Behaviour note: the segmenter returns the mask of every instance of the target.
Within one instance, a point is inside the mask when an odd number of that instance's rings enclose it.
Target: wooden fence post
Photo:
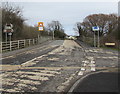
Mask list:
[[[0,48],[1,48],[0,51],[1,49],[1,53],[2,53],[2,41],[0,46],[1,46]]]
[[[10,41],[10,52],[12,49],[12,41]]]
[[[24,40],[24,49],[26,45],[26,40]]]
[[[19,48],[19,39],[18,41],[18,50]]]
[[[33,46],[35,43],[34,38],[33,40]]]
[[[30,45],[30,38],[29,40],[29,47]]]

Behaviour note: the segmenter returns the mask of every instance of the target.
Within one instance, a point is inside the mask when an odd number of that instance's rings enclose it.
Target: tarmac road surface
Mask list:
[[[3,54],[3,57],[1,58],[2,62],[1,67],[2,67],[0,77],[2,87],[0,91],[7,92],[67,92],[76,81],[78,79],[86,74],[93,72],[93,73],[97,71],[106,70],[113,72],[116,72],[118,65],[118,55],[117,51],[110,51],[103,49],[99,48],[93,48],[85,46],[83,43],[79,42],[79,44],[73,40],[55,40],[42,45],[38,45],[29,49],[29,48],[22,51],[11,52],[11,54],[7,55],[7,53]]]
[[[80,81],[78,85],[73,91],[74,92],[116,92],[117,94],[118,90],[118,73],[108,72],[99,72],[101,73],[92,74]]]

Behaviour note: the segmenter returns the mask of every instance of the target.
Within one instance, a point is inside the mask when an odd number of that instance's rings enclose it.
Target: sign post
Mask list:
[[[13,32],[13,26],[10,22],[10,24],[6,24],[4,30],[4,31],[6,38],[6,44],[7,42],[8,38],[8,34],[10,37],[9,41],[11,41],[11,36]]]
[[[6,44],[7,42],[7,32],[5,33],[6,37]]]
[[[99,29],[98,31],[98,47],[100,47],[100,43],[99,36]]]
[[[94,26],[95,27],[92,27],[93,32],[94,30],[94,47],[96,47],[96,41],[95,32],[98,31],[98,43],[97,47],[100,47],[99,38],[99,27],[98,26]]]
[[[38,22],[38,31],[44,31],[44,23],[42,22]],[[40,39],[41,35],[39,32],[38,37],[38,43],[40,43]]]
[[[96,47],[96,41],[95,30],[94,33],[94,47]]]
[[[10,42],[11,40],[12,33],[11,32],[7,34],[10,36],[10,40],[9,38]]]
[[[53,31],[53,41],[54,39],[54,29]]]

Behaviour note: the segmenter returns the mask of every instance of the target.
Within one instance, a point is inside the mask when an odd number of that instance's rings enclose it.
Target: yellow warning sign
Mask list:
[[[44,23],[42,22],[38,22],[38,31],[44,31]]]

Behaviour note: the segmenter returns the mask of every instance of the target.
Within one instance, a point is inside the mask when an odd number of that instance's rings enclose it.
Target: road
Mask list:
[[[2,65],[0,65],[2,68],[1,72],[0,77],[2,81],[2,87],[0,91],[7,92],[67,92],[71,87],[77,79],[89,73],[104,70],[104,72],[108,71],[117,72],[118,62],[118,55],[117,51],[106,50],[106,49],[88,47],[82,43],[80,42],[76,42],[72,40],[57,40],[49,42],[48,42],[43,45],[40,45],[20,51],[16,51],[11,53],[3,54],[2,59]]]
[[[73,94],[76,92],[107,92],[105,93],[111,92],[113,94],[118,94],[118,89],[119,91],[118,86],[118,74],[114,72],[102,72],[98,73],[92,74],[80,81],[78,85],[73,91],[74,93]]]

